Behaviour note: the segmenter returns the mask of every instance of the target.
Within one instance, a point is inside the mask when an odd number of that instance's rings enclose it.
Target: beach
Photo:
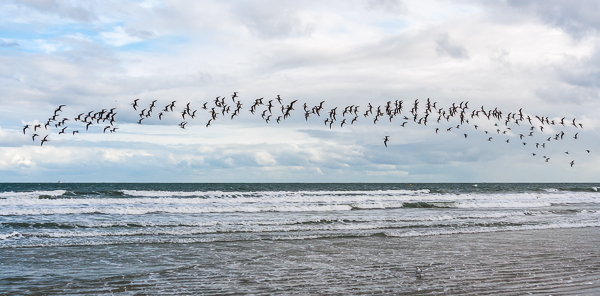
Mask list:
[[[417,295],[596,295],[600,293],[600,244],[597,184],[492,184],[476,186],[469,184],[214,184],[60,184],[33,185],[6,185],[0,197],[0,294],[37,295],[91,294],[98,295],[249,295],[363,295],[370,294]],[[422,275],[414,274],[417,267],[422,268]]]
[[[2,249],[2,293],[58,295],[63,294],[205,294],[209,295],[274,294],[296,294],[349,295],[353,294],[458,295],[522,295],[531,294],[558,295],[598,295],[600,291],[600,278],[598,274],[600,266],[600,237],[598,228],[576,228],[572,229],[534,230],[493,233],[465,234],[404,238],[384,237],[337,238],[294,240],[176,244],[143,244],[70,247]],[[423,276],[417,279],[414,272],[416,266],[422,266]],[[19,276],[8,276],[8,266]]]

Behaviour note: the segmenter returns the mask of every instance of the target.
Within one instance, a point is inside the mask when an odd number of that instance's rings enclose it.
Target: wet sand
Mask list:
[[[212,295],[267,294],[304,294],[340,295],[363,294],[440,295],[600,295],[600,228],[580,228],[514,231],[401,238],[378,236],[333,238],[305,240],[281,240],[178,244],[151,244],[1,249],[2,266],[1,293],[58,295],[67,294],[207,294]],[[414,275],[416,265],[422,267],[423,275],[420,279]],[[15,274],[23,275],[16,279],[6,273],[13,265]]]

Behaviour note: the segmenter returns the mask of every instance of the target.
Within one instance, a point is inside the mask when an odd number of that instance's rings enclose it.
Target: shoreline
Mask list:
[[[315,293],[328,295],[381,293],[392,294],[510,295],[532,293],[536,294],[590,295],[600,293],[600,276],[597,272],[600,261],[598,227],[530,230],[504,232],[415,237],[407,238],[378,236],[305,240],[274,240],[176,244],[143,244],[4,249],[2,256],[4,270],[27,276],[28,280],[2,279],[2,292],[17,293],[37,292],[46,294],[83,293],[101,294],[118,291],[157,292],[174,295],[183,287],[189,292],[213,294],[241,293],[260,294],[282,293],[287,294]],[[416,267],[422,268],[423,276],[417,279],[414,273]],[[120,283],[109,279],[124,278],[129,280]],[[85,259],[90,253],[94,253],[94,259]],[[115,256],[124,262],[115,262]]]

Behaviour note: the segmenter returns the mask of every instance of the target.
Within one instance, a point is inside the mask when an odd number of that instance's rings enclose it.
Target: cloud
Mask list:
[[[368,0],[366,3],[366,9],[374,11],[378,11],[390,14],[401,14],[409,12],[405,3],[401,1],[397,0]]]
[[[13,48],[18,48],[20,44],[14,41],[8,41],[8,42],[3,39],[0,39],[0,47]]]
[[[272,166],[276,164],[277,163],[275,158],[272,155],[265,151],[260,151],[255,154],[255,157],[256,161],[259,165],[266,166]]]
[[[140,39],[141,40],[148,40],[153,38],[157,35],[155,33],[150,31],[144,30],[135,30],[137,29],[127,28],[129,29],[125,29],[125,31],[129,36]]]
[[[381,182],[424,181],[515,180],[509,160],[517,161],[523,182],[535,174],[564,169],[559,162],[541,168],[530,154],[530,145],[512,145],[519,129],[500,137],[491,121],[481,120],[480,127],[494,134],[494,140],[489,142],[481,130],[456,129],[456,121],[418,125],[408,113],[415,99],[436,101],[446,110],[453,102],[470,101],[471,108],[500,109],[507,113],[521,108],[530,114],[579,117],[587,128],[580,133],[582,141],[598,123],[591,119],[600,117],[597,80],[600,67],[593,19],[569,29],[566,14],[576,17],[581,10],[560,14],[562,21],[539,14],[544,8],[510,2],[499,5],[464,2],[380,1],[290,2],[264,1],[167,1],[151,7],[129,2],[29,2],[18,7],[21,16],[4,21],[21,29],[0,40],[3,47],[21,49],[0,51],[0,142],[3,180],[51,180],[63,175],[79,181],[232,181]],[[22,125],[34,119],[46,120],[58,104],[66,104],[63,115],[72,119],[81,112],[116,107],[118,133],[102,134],[102,125],[94,125],[88,133],[57,136],[54,130],[47,149],[20,132]],[[253,101],[263,96],[265,103],[279,95],[286,101],[300,100],[291,118],[276,124],[274,118],[269,125],[260,117],[261,109],[254,116],[248,111]],[[243,106],[240,115],[233,120],[223,114],[207,128],[208,110],[199,109],[203,103],[225,95],[229,104],[232,91],[238,91]],[[404,100],[406,120],[385,118],[374,124],[372,117],[363,117],[368,102],[375,108],[393,100]],[[352,105],[360,106],[358,122],[340,127],[340,120],[329,129],[323,122],[331,108]],[[135,98],[140,98],[140,108],[146,108],[155,99],[160,109],[175,99],[176,110],[157,120],[158,108],[142,125],[136,123],[141,116],[130,105]],[[325,100],[322,117],[303,118],[302,103],[306,102],[309,108]],[[179,126],[182,109],[189,102],[198,113],[183,130]],[[78,4],[90,13],[87,17],[66,15]],[[571,30],[589,38],[574,39],[565,31]],[[598,177],[597,170],[587,169],[588,181]],[[591,136],[585,146],[598,147],[598,140]],[[389,149],[383,146],[383,136],[390,135]],[[69,129],[81,128],[80,123],[69,122]],[[48,46],[48,51],[40,52],[40,45]],[[518,15],[517,5],[526,5]],[[577,179],[577,173],[564,178]],[[405,120],[408,128],[398,127]]]
[[[586,0],[573,2],[556,0],[550,0],[541,2],[535,1],[526,1],[510,0],[505,3],[513,8],[515,12],[526,13],[532,14],[539,18],[544,22],[550,25],[558,27],[562,29],[576,38],[581,38],[590,34],[597,33],[600,26],[600,19],[597,12],[600,11],[600,2],[592,0]]]
[[[19,146],[30,144],[31,138],[28,136],[26,136],[22,133],[21,133],[14,131],[4,131],[0,126],[0,147],[21,147]]]
[[[155,34],[149,31],[141,30],[129,29],[125,29],[117,25],[112,32],[104,32],[100,33],[104,41],[109,44],[116,46],[122,46],[127,44],[134,43],[153,38]]]
[[[457,45],[451,42],[448,33],[440,33],[436,39],[436,52],[440,55],[448,55],[453,58],[458,59],[468,59],[469,57],[467,51],[463,46]]]
[[[311,33],[314,29],[313,25],[306,19],[302,19],[302,5],[294,2],[264,1],[251,1],[249,2],[243,1],[236,4],[232,10],[236,15],[237,20],[243,24],[253,33],[262,38],[270,39],[271,38],[294,37],[303,36]]]
[[[91,22],[97,20],[98,18],[92,7],[85,6],[94,3],[90,1],[80,2],[76,1],[46,0],[15,0],[15,2],[35,9],[43,13],[50,13],[55,14],[61,17],[67,18],[82,22]]]

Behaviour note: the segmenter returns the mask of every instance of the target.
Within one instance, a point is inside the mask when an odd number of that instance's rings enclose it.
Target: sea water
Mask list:
[[[0,293],[15,294],[265,294],[323,294],[336,295],[359,294],[497,294],[550,293],[583,295],[600,293],[600,184],[247,184],[108,184],[104,183],[70,184],[0,184]],[[423,276],[415,276],[416,267],[422,268]]]

